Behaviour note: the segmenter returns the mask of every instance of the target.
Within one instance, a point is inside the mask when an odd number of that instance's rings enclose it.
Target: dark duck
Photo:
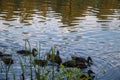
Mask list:
[[[0,57],[3,57],[3,53],[1,51],[0,53]]]
[[[87,80],[94,80],[95,77],[95,73],[92,70],[89,70],[87,71],[87,75],[83,74],[80,76],[80,79],[85,80],[87,79]],[[89,77],[89,79],[88,78]],[[88,76],[87,75],[88,75]]]
[[[82,57],[72,57],[72,60],[75,60],[76,63],[87,64],[89,66],[93,64],[93,61],[91,57],[89,57],[86,59]]]
[[[9,65],[13,64],[13,59],[11,58],[2,58],[2,62],[3,60],[4,64]]]
[[[19,54],[21,54],[26,56],[32,54],[34,57],[37,56],[37,51],[34,47],[32,50],[33,51],[27,50],[20,50],[16,52]]]
[[[72,60],[67,61],[62,64],[66,67],[75,67],[83,69],[88,67],[88,63],[89,65],[92,61],[91,57],[88,57],[87,60],[85,58],[81,57],[72,57]]]
[[[47,60],[35,59],[34,60],[35,65],[42,66],[43,67],[47,65]]]
[[[0,57],[12,57],[12,55],[10,54],[5,54],[1,52],[0,53]]]
[[[1,52],[0,53],[0,57],[4,64],[9,65],[13,64],[13,62],[12,55],[10,54],[5,54]]]
[[[87,66],[85,63],[81,63],[77,62],[74,60],[70,60],[65,62],[61,65],[64,65],[66,67],[73,67],[74,69],[74,67],[83,69],[88,67]]]
[[[62,62],[62,59],[61,59],[59,51],[57,49],[57,53],[53,55],[49,53],[47,53],[47,59],[51,61],[52,62],[54,62],[58,64],[59,66]]]

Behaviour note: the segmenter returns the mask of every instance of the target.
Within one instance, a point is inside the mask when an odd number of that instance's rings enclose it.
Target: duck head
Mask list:
[[[87,62],[89,66],[93,64],[93,61],[91,57],[88,57],[87,60]]]
[[[89,78],[90,76],[93,80],[95,78],[95,74],[92,70],[88,70],[88,73],[87,71]]]
[[[54,59],[56,60],[54,61],[60,65],[62,62],[62,60],[59,54],[60,54],[59,51],[58,49]]]
[[[57,50],[56,54],[54,54],[46,53],[47,57],[47,60],[51,60],[49,61],[54,62],[60,64],[62,63],[62,60],[59,54],[59,51]]]
[[[4,56],[3,55],[2,51],[1,53],[0,51],[0,57]]]
[[[56,54],[58,57],[60,53],[58,49]]]
[[[34,58],[34,62],[35,64],[43,67],[46,66],[48,61],[47,60],[35,59]]]
[[[34,47],[32,50],[32,53],[34,57],[38,55],[36,54],[38,54],[36,49]]]
[[[52,56],[50,53],[46,53],[45,55],[47,60],[51,60]]]

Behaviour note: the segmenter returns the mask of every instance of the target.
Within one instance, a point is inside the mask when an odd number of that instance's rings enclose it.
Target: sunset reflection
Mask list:
[[[89,1],[83,0],[75,0],[77,1],[67,0],[64,1],[60,0],[46,0],[42,1],[26,0],[19,1],[11,0],[1,0],[0,3],[0,10],[1,18],[7,21],[8,20],[13,21],[19,18],[19,22],[24,23],[29,23],[29,20],[33,20],[34,14],[40,15],[45,17],[50,13],[48,12],[52,10],[56,12],[54,13],[59,13],[61,17],[62,16],[61,20],[63,24],[66,24],[70,26],[78,25],[78,23],[74,21],[76,17],[84,17],[89,15],[90,16],[96,16],[96,18],[104,20],[109,20],[109,15],[118,14],[118,20],[120,17],[119,13],[120,14],[118,3],[120,3],[119,0],[106,0],[102,1],[100,0],[96,1],[90,0]],[[50,4],[54,4],[55,5],[50,5]],[[114,18],[113,16],[112,18]],[[5,15],[2,15],[3,14]]]

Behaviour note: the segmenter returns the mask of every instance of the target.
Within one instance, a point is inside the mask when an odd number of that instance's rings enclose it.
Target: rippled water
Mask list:
[[[24,44],[24,39],[28,39],[33,47],[37,46],[36,45],[36,42],[40,42],[42,46],[43,52],[43,53],[47,52],[50,48],[52,46],[55,44],[60,51],[61,55],[61,57],[65,60],[70,57],[74,55],[77,56],[83,56],[85,57],[90,56],[92,57],[94,61],[94,66],[93,64],[92,69],[96,72],[97,76],[97,80],[120,80],[120,26],[120,1],[118,0],[75,0],[77,1],[69,0],[16,0],[0,0],[0,50],[7,53],[7,52],[11,52],[14,50],[12,49],[17,50],[23,48]],[[112,75],[115,73],[117,75]]]

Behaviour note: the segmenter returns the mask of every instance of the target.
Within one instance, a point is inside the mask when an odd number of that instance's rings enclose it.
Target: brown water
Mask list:
[[[120,0],[0,0],[0,50],[7,53],[7,52],[11,52],[15,49],[16,50],[24,47],[24,39],[28,39],[33,47],[37,46],[36,45],[36,42],[40,42],[42,46],[43,51],[43,54],[49,50],[51,46],[55,44],[60,51],[61,55],[61,57],[65,60],[70,57],[74,55],[79,56],[85,56],[83,57],[91,56],[95,62],[92,68],[96,73],[97,75],[97,80],[120,80],[120,76],[119,78],[120,72]],[[112,73],[115,73],[116,71],[117,75],[113,75]],[[106,72],[104,75],[104,71]]]

